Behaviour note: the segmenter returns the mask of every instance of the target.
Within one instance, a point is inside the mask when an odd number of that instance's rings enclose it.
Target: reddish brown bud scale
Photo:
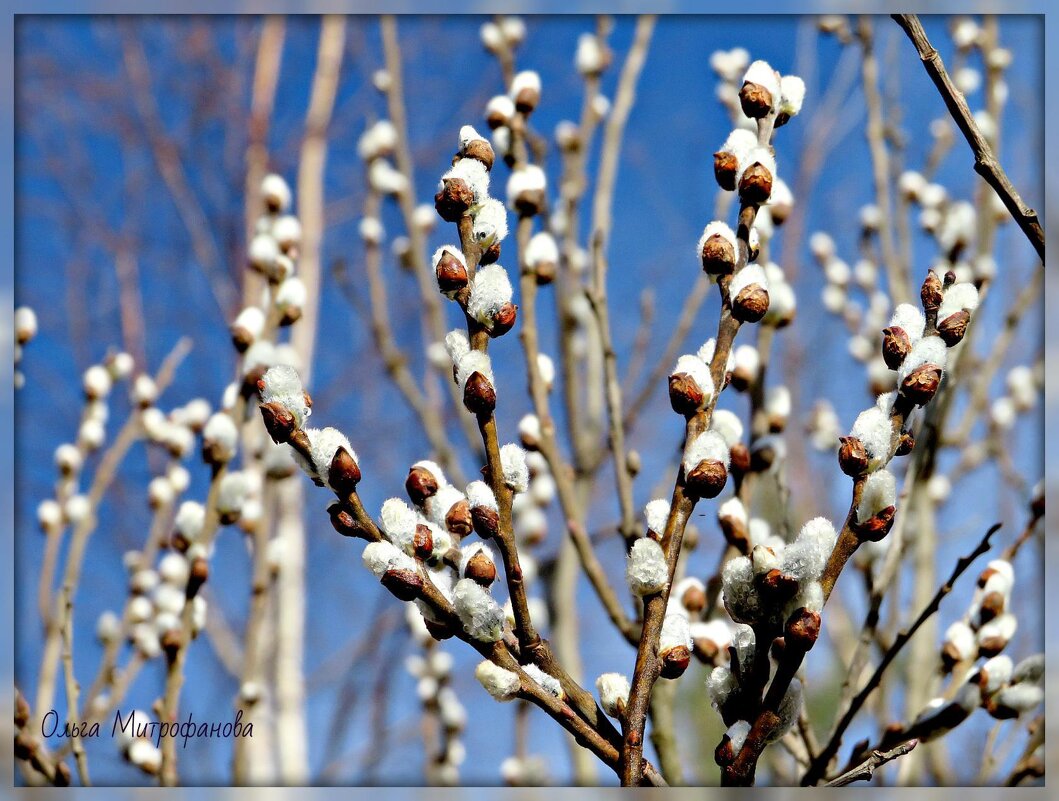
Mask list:
[[[486,540],[495,537],[499,530],[499,515],[496,510],[482,506],[471,508],[471,514],[473,529],[482,539]]]
[[[252,333],[244,327],[233,325],[230,329],[231,340],[237,352],[244,353],[254,341],[254,337]]]
[[[195,597],[202,585],[208,580],[209,574],[209,565],[205,558],[200,556],[192,560],[190,568],[189,577],[186,589],[186,596],[189,600]]]
[[[557,271],[557,266],[555,262],[551,261],[542,261],[537,263],[533,269],[537,285],[542,286],[550,284],[554,281]]]
[[[772,108],[773,102],[772,93],[765,87],[757,83],[745,82],[739,92],[740,103],[744,114],[752,119],[759,119],[768,115]]]
[[[463,262],[448,250],[444,250],[436,266],[436,276],[439,289],[443,294],[450,295],[455,293],[467,286],[468,282],[467,270]]]
[[[410,601],[416,599],[421,593],[424,581],[417,571],[408,569],[390,569],[385,572],[381,580],[382,585],[401,601]]]
[[[997,635],[979,640],[978,645],[979,646],[978,653],[979,657],[987,658],[991,658],[1001,653],[1007,645],[1008,640]]]
[[[935,272],[930,271],[924,281],[921,287],[921,302],[924,310],[928,312],[936,310],[940,305],[943,298],[942,283]]]
[[[537,215],[544,208],[545,202],[545,194],[543,190],[539,189],[523,190],[514,199],[514,207],[516,212],[522,217],[531,217]]]
[[[438,641],[446,640],[454,636],[455,632],[448,624],[427,619],[424,619],[425,625],[432,638]]]
[[[431,530],[428,525],[418,524],[413,537],[413,546],[414,556],[421,560],[425,560],[432,554],[434,547],[434,543]]]
[[[660,677],[667,679],[676,679],[683,675],[690,663],[691,657],[691,650],[682,644],[663,651],[660,655],[661,661]]]
[[[183,644],[183,639],[182,632],[177,629],[170,629],[165,632],[160,639],[161,646],[168,660],[172,661],[176,656]]]
[[[266,429],[273,442],[277,444],[283,444],[288,442],[297,426],[294,416],[288,409],[278,402],[267,403],[259,406]]]
[[[758,162],[746,168],[739,181],[738,190],[741,201],[750,205],[760,205],[765,203],[771,195],[773,182],[773,177],[768,168]]]
[[[470,534],[473,529],[473,521],[469,504],[466,500],[461,500],[451,506],[445,517],[445,522],[447,530],[453,534],[462,538]]]
[[[904,329],[898,326],[892,326],[882,330],[883,338],[881,351],[885,364],[892,370],[898,369],[911,349],[911,343],[907,333]]]
[[[485,166],[487,170],[491,170],[495,160],[495,153],[490,143],[484,139],[472,139],[465,147],[462,154],[465,157],[475,159],[479,161]]]
[[[464,215],[474,202],[474,194],[472,190],[462,179],[456,178],[444,179],[442,189],[435,194],[435,208],[441,218],[448,222],[456,222]]]
[[[405,488],[409,498],[415,505],[422,506],[428,497],[432,497],[438,490],[439,486],[436,478],[432,472],[423,467],[411,467],[405,482]]]
[[[792,614],[786,622],[784,633],[785,644],[803,651],[807,651],[811,649],[819,637],[821,622],[820,612],[809,611],[802,606]]]
[[[896,507],[888,506],[867,520],[859,523],[854,522],[851,527],[863,541],[877,542],[884,538],[889,532],[895,519]]]
[[[502,305],[493,318],[492,325],[488,330],[489,335],[494,338],[504,335],[514,326],[517,318],[517,311],[518,307],[513,303],[509,301]]]
[[[685,487],[689,495],[698,498],[714,498],[723,490],[727,480],[727,468],[720,460],[704,459],[685,476]]]
[[[735,189],[739,166],[737,157],[734,153],[723,151],[719,151],[714,154],[714,172],[715,178],[720,188],[726,191],[734,191]]]
[[[838,455],[839,467],[845,475],[852,477],[857,477],[863,474],[867,469],[869,461],[866,450],[858,437],[839,437],[840,444]]]
[[[788,601],[797,594],[799,587],[797,580],[778,569],[774,568],[757,577],[757,581],[762,593],[774,601]]]
[[[491,559],[481,551],[469,559],[464,570],[464,577],[472,580],[484,587],[488,587],[496,580],[497,574],[495,565]]]
[[[672,409],[685,417],[689,417],[697,412],[704,402],[704,393],[695,380],[688,373],[677,373],[669,377],[669,396]]]
[[[279,327],[284,327],[289,326],[301,319],[303,311],[299,306],[289,306],[284,310],[279,322]]]
[[[916,406],[924,406],[934,397],[940,385],[942,370],[937,364],[928,363],[915,368],[901,383],[901,393]]]
[[[979,612],[979,616],[981,623],[986,623],[1003,613],[1005,608],[1005,600],[1003,595],[997,592],[989,592],[981,601]]]
[[[751,464],[751,457],[749,448],[744,442],[736,442],[730,449],[730,463],[729,467],[730,471],[733,475],[738,477],[744,475],[750,470]]]
[[[497,262],[499,260],[501,253],[501,244],[499,241],[495,241],[487,248],[483,250],[479,258],[479,264],[483,266]]]
[[[953,347],[961,341],[965,335],[970,319],[970,313],[965,310],[962,310],[950,315],[938,323],[937,328],[938,334],[948,347]]]
[[[359,466],[350,453],[343,447],[339,447],[332,460],[328,474],[328,482],[335,491],[344,495],[354,492],[362,476]]]
[[[913,451],[915,444],[915,439],[913,434],[906,430],[901,432],[901,433],[895,453],[896,456],[905,456]]]
[[[768,311],[769,305],[769,293],[765,288],[757,284],[751,284],[740,291],[732,303],[732,316],[743,323],[755,323],[760,321]]]
[[[707,598],[703,589],[697,585],[689,586],[680,598],[680,602],[683,607],[693,614],[698,614],[704,610],[707,602]]]
[[[540,100],[540,92],[536,87],[523,87],[517,94],[514,99],[516,111],[526,114],[530,114],[536,107]]]
[[[749,534],[747,526],[743,521],[732,517],[725,517],[720,519],[720,525],[726,541],[744,555],[748,554],[750,550],[750,545]]]
[[[728,239],[720,234],[713,234],[704,241],[700,256],[703,268],[706,273],[713,275],[722,275],[731,274],[735,266],[736,260],[736,255],[734,246]]]
[[[467,379],[464,389],[464,406],[472,413],[476,415],[486,415],[492,413],[496,404],[496,393],[488,378],[476,370]]]
[[[349,537],[356,537],[361,533],[358,525],[352,512],[341,502],[334,502],[328,508],[328,514],[332,525],[339,534]]]
[[[946,674],[951,673],[956,666],[962,661],[960,651],[954,643],[950,642],[946,642],[943,646],[941,652],[941,659],[943,670]]]

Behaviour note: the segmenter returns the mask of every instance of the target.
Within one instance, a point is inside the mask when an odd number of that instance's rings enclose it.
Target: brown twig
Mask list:
[[[960,558],[946,582],[939,588],[930,602],[907,629],[900,632],[886,651],[872,675],[861,690],[856,695],[836,725],[828,742],[814,760],[802,780],[803,787],[816,784],[823,775],[840,746],[842,736],[870,695],[879,685],[886,670],[902,649],[928,619],[938,611],[942,599],[951,592],[955,582],[978,557],[991,548],[990,539],[1002,526],[998,523],[989,528],[974,550],[969,554]]]
[[[912,739],[888,751],[874,750],[863,764],[828,782],[825,786],[830,787],[843,787],[858,781],[868,781],[873,777],[875,770],[885,764],[909,753],[918,745],[918,740]]]
[[[1044,231],[1036,212],[1024,202],[993,153],[993,149],[978,127],[962,93],[956,88],[946,70],[941,56],[931,44],[916,14],[896,14],[891,16],[902,28],[917,50],[925,69],[941,95],[949,112],[967,141],[975,157],[974,170],[992,186],[1043,262],[1044,258]]]

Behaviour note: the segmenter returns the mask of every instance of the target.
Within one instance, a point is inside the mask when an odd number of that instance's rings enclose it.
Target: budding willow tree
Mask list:
[[[884,93],[876,38],[888,20],[824,18],[816,24],[858,81],[866,105],[871,201],[808,237],[807,259],[797,249],[818,141],[780,158],[778,143],[804,122],[825,133],[850,77],[838,73],[827,98],[815,98],[788,56],[772,64],[739,47],[711,54],[717,100],[702,99],[731,131],[719,142],[694,142],[716,199],[713,214],[682,207],[701,237],[655,243],[684,286],[682,307],[665,309],[671,337],[656,354],[649,293],[632,347],[610,292],[615,274],[640,270],[610,245],[618,219],[642,200],[618,180],[626,125],[652,87],[640,80],[657,22],[644,15],[616,61],[609,18],[580,33],[572,60],[584,94],[578,122],[562,121],[549,140],[536,124],[550,102],[526,24],[510,16],[482,24],[479,38],[499,68],[493,94],[441,133],[440,157],[415,159],[409,132],[420,109],[408,106],[396,20],[380,20],[383,64],[371,67],[372,111],[356,142],[359,247],[338,288],[321,281],[325,160],[347,33],[340,17],[322,21],[296,181],[262,168],[260,138],[250,141],[241,299],[227,319],[235,372],[218,398],[162,402],[189,345],[181,340],[155,373],[121,349],[83,371],[83,407],[73,440],[55,449],[55,492],[36,508],[45,543],[38,565],[39,667],[17,677],[16,754],[25,783],[91,783],[92,725],[121,721],[118,753],[144,779],[166,785],[198,781],[186,740],[212,736],[203,678],[190,670],[196,651],[213,646],[235,687],[223,748],[235,784],[327,780],[308,752],[303,626],[328,601],[313,572],[322,569],[350,584],[379,581],[378,607],[345,609],[338,619],[371,618],[399,631],[405,662],[381,651],[377,621],[338,666],[363,693],[376,658],[378,716],[397,673],[411,681],[427,784],[493,780],[519,785],[571,780],[659,786],[691,782],[839,785],[886,776],[907,783],[953,780],[946,735],[989,730],[978,780],[1016,784],[1043,777],[1043,656],[1018,624],[1018,595],[1039,601],[1038,589],[1015,576],[1015,556],[1035,539],[1045,502],[1009,451],[1016,419],[1037,404],[1043,362],[1019,363],[1010,346],[1041,282],[1039,265],[1014,296],[995,292],[1026,243],[1009,223],[1021,200],[989,148],[998,147],[1012,54],[1000,45],[997,19],[952,21],[953,74],[936,61],[927,67],[950,109],[982,87],[986,107],[954,120],[990,173],[966,200],[935,179],[946,152],[970,161],[941,115],[925,165],[904,164],[901,139],[900,99]],[[378,357],[356,363],[343,393],[364,394],[390,381],[418,429],[396,435],[419,450],[408,468],[387,469],[391,445],[370,416],[339,429],[311,374],[314,347],[338,353],[345,343],[319,314],[321,293],[346,291]],[[94,626],[102,653],[94,670],[75,658],[75,633],[95,541],[108,535],[103,503],[128,451],[143,442],[152,458],[143,497],[151,519],[123,560],[126,579]],[[1011,498],[1003,525],[946,530],[945,503],[971,473],[993,462]],[[829,398],[782,359],[824,360],[829,314],[847,337],[851,363],[825,365],[841,395]],[[284,22],[274,17],[260,29],[252,102],[273,105]],[[306,565],[306,539],[320,538],[325,517],[363,564]],[[489,767],[469,752],[477,737],[497,738],[496,702],[513,706],[510,755]],[[26,306],[15,314],[19,385],[32,381],[37,316]],[[241,629],[217,612],[217,584],[245,581]],[[649,439],[632,436],[664,388],[680,430],[657,421]],[[127,420],[108,438],[111,399],[124,382],[130,399]],[[803,296],[797,262],[821,276],[819,304]],[[134,91],[149,91],[135,45],[125,46]],[[164,146],[155,154],[179,204],[181,181]],[[241,531],[245,557],[238,573],[222,545]],[[843,424],[837,409],[866,388],[871,398]],[[899,20],[917,49],[930,44],[914,16]],[[958,579],[1003,538],[1003,551],[966,582]],[[137,106],[151,137],[164,124],[149,101]],[[437,179],[432,200],[418,195],[414,169]],[[588,634],[606,630],[614,646],[589,655]],[[411,301],[395,306],[390,261]],[[960,558],[937,558],[942,528]],[[850,228],[857,230],[858,254],[839,252]],[[385,737],[381,727],[369,734],[369,762]],[[947,595],[948,628],[933,633]],[[131,697],[149,697],[150,709],[132,711]],[[710,332],[703,343],[689,343],[692,327]],[[666,161],[665,144],[653,143],[650,158]],[[616,72],[612,101],[600,88]],[[868,739],[847,743],[851,725]]]

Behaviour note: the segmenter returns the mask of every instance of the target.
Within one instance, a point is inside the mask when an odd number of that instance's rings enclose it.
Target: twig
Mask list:
[[[857,781],[869,781],[877,768],[910,752],[918,745],[918,740],[912,739],[886,752],[875,750],[863,764],[826,783],[826,787],[840,787],[849,785]]]
[[[955,582],[978,557],[988,551],[991,546],[990,539],[1003,525],[998,523],[990,527],[971,554],[960,558],[950,576],[910,626],[898,634],[883,656],[869,680],[853,699],[837,725],[828,742],[813,762],[802,780],[802,785],[813,785],[820,779],[840,747],[842,736],[860,709],[880,682],[886,670],[902,649],[928,619],[938,611],[942,599],[951,592]]]
[[[978,127],[963,95],[954,85],[946,70],[940,55],[931,44],[916,14],[896,14],[891,16],[900,25],[914,45],[929,76],[934,83],[954,120],[967,141],[975,157],[974,170],[992,186],[1043,262],[1044,258],[1044,232],[1036,212],[1024,202],[996,158],[990,145]]]
[[[77,718],[79,687],[74,671],[73,658],[73,638],[72,603],[69,591],[64,589],[62,599],[65,609],[63,624],[63,652],[62,657],[66,690],[67,718],[71,733],[71,745],[77,767],[79,778],[82,786],[90,786],[91,782],[89,777],[86,754],[82,740],[78,733],[80,729]]]

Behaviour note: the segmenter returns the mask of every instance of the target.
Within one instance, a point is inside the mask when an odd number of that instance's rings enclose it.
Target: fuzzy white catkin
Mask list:
[[[387,500],[383,503],[380,513],[380,522],[382,530],[393,544],[406,551],[411,550],[417,524],[417,514],[402,499],[394,497]]]
[[[444,345],[453,365],[457,365],[462,358],[469,352],[470,348],[469,342],[466,335],[463,331],[457,329],[449,332],[445,337]]]
[[[1007,654],[1000,654],[989,659],[983,663],[979,671],[984,680],[981,686],[984,693],[991,694],[1010,681],[1014,667],[1012,659]]]
[[[703,403],[708,402],[713,394],[713,383],[708,367],[697,355],[685,354],[679,357],[671,375],[686,374],[694,381],[703,394]]]
[[[467,307],[467,313],[486,326],[491,326],[495,317],[503,305],[511,301],[513,294],[512,286],[504,268],[497,264],[489,264],[479,269],[473,280]]]
[[[545,690],[557,698],[563,698],[564,694],[559,680],[546,673],[536,665],[530,664],[522,667],[526,674]]]
[[[979,301],[978,289],[971,283],[956,283],[945,291],[942,302],[938,310],[938,320],[943,320],[952,314],[963,310],[972,311],[977,308]]]
[[[1014,711],[1019,715],[1031,711],[1044,701],[1044,691],[1041,687],[1030,684],[1016,684],[999,690],[993,697],[992,701],[996,707]]]
[[[615,718],[619,718],[621,708],[627,703],[630,690],[628,678],[622,674],[613,672],[601,674],[596,680],[595,684],[603,711],[608,715]]]
[[[555,239],[550,233],[542,231],[535,234],[530,240],[527,247],[525,258],[527,266],[534,268],[542,264],[554,264],[558,262],[559,256],[558,246]]]
[[[858,523],[863,523],[881,511],[896,504],[896,480],[893,474],[886,470],[879,470],[870,474],[865,482],[861,498],[856,511]]]
[[[760,368],[760,354],[755,346],[746,344],[737,347],[733,353],[734,362],[734,369],[745,372],[748,376],[751,381],[756,377]]]
[[[902,363],[898,371],[899,378],[902,382],[909,374],[922,365],[930,363],[944,369],[946,363],[947,349],[943,340],[937,336],[924,337],[914,344],[911,350]]]
[[[762,60],[755,60],[749,67],[743,77],[743,83],[752,83],[762,86],[774,96],[774,105],[780,100],[781,92],[781,83],[779,75],[768,63]]]
[[[668,568],[664,553],[659,543],[652,539],[642,538],[634,542],[627,558],[626,579],[630,589],[635,595],[644,596],[658,592],[663,589],[668,579]]]
[[[1004,613],[986,623],[979,628],[977,634],[978,642],[982,643],[991,639],[998,639],[1007,643],[1014,635],[1018,626],[1017,618],[1012,613]]]
[[[778,385],[769,388],[766,392],[764,400],[764,407],[766,414],[773,418],[778,418],[785,419],[790,416],[792,404],[790,391],[785,385]]]
[[[725,409],[715,409],[711,419],[710,428],[722,437],[726,445],[730,448],[742,440],[744,429],[742,422],[735,413]]]
[[[745,266],[736,273],[731,280],[729,290],[730,296],[734,299],[746,288],[756,285],[768,291],[769,286],[764,269],[756,263],[752,263]]]
[[[686,473],[692,472],[703,460],[719,461],[727,468],[729,464],[729,449],[723,437],[715,431],[708,430],[699,434],[689,441],[684,451],[682,463]]]
[[[819,578],[837,539],[837,535],[834,525],[825,517],[816,517],[804,524],[795,541],[787,546],[783,551],[782,569],[784,573],[793,577],[801,584]]]
[[[761,615],[760,603],[754,584],[754,572],[751,560],[745,555],[728,560],[722,571],[722,592],[725,606],[733,619],[741,623],[757,622]]]
[[[278,365],[269,368],[264,374],[262,379],[264,387],[261,392],[262,403],[277,403],[286,409],[294,416],[296,423],[300,428],[311,414],[311,410],[305,402],[305,394],[301,380],[296,370],[289,366],[283,365]]]
[[[362,555],[362,559],[365,565],[376,578],[381,578],[393,565],[398,564],[401,557],[409,558],[393,544],[384,540],[366,544]],[[411,566],[414,568],[414,561]]]
[[[969,660],[977,656],[977,645],[974,632],[964,621],[956,621],[946,630],[944,640],[947,644],[952,644],[956,649],[961,660]]]
[[[465,500],[465,496],[457,489],[449,484],[439,488],[435,494],[426,500],[425,506],[428,517],[435,525],[442,529],[446,528],[446,517],[454,505]]]
[[[644,515],[648,529],[660,535],[664,533],[670,512],[670,502],[662,497],[651,501],[646,504],[643,510]]]
[[[507,212],[503,203],[495,198],[485,198],[474,213],[472,231],[481,248],[487,248],[496,242],[502,241],[507,235],[508,231]],[[470,159],[464,159],[460,163],[475,161]]]
[[[480,507],[490,509],[495,511],[498,510],[498,505],[494,494],[491,488],[483,481],[474,481],[467,485],[466,489],[466,493],[469,505],[472,509]]]
[[[521,681],[517,673],[503,668],[488,660],[482,660],[475,669],[475,677],[479,682],[494,699],[503,702],[510,701],[516,697],[521,687]]]
[[[869,456],[870,466],[881,466],[888,459],[892,433],[890,415],[875,405],[859,414],[849,434],[860,440]]]
[[[245,472],[241,471],[227,473],[220,483],[218,490],[218,498],[217,503],[219,511],[226,514],[240,511],[246,501],[249,491],[249,481]]]
[[[495,642],[501,638],[503,631],[504,615],[501,608],[488,592],[471,579],[462,579],[455,584],[453,591],[453,602],[455,610],[468,635],[480,641],[487,642]]]
[[[736,678],[729,668],[724,666],[717,666],[712,669],[706,678],[706,690],[712,705],[718,712],[724,707],[733,690],[737,687]]]
[[[526,453],[519,445],[512,443],[507,443],[500,450],[500,457],[505,483],[516,493],[524,492],[528,489],[529,475],[528,467],[526,463]]]
[[[509,209],[515,210],[519,199],[526,193],[544,191],[547,186],[547,180],[544,172],[538,165],[528,164],[513,170],[507,182],[506,191]]]
[[[733,249],[733,253],[738,253],[738,247],[736,235],[729,225],[722,221],[716,220],[708,223],[698,241],[697,246],[696,255],[701,256],[702,251],[707,241],[714,235],[719,235],[730,244]]]
[[[659,652],[663,653],[668,650],[682,646],[690,650],[692,646],[692,641],[687,615],[679,613],[668,613],[664,618],[659,640]]]
[[[476,159],[465,159],[458,160],[443,176],[437,187],[439,191],[443,189],[446,181],[453,180],[460,180],[473,192],[475,203],[480,203],[488,197],[490,175],[484,164]]]
[[[308,436],[311,449],[310,453],[315,474],[328,488],[332,488],[329,479],[331,463],[340,448],[345,450],[352,459],[354,463],[358,462],[358,458],[349,441],[341,432],[332,427],[326,427],[322,429],[309,429],[305,432]]]
[[[719,519],[730,519],[747,524],[747,515],[744,504],[738,497],[733,496],[723,502],[719,505],[717,514]]]
[[[495,383],[491,366],[491,361],[488,355],[481,351],[469,351],[460,358],[456,365],[456,380],[461,389],[465,388],[466,383],[470,376],[477,372],[484,376],[495,389]]]
[[[896,307],[889,321],[889,326],[896,326],[902,328],[908,336],[910,341],[913,345],[921,339],[925,325],[925,319],[923,313],[917,308],[911,304],[903,303]]]
[[[174,524],[178,532],[189,541],[195,541],[201,532],[205,521],[205,510],[201,503],[193,501],[185,501],[180,506],[175,517]]]
[[[786,733],[792,729],[798,718],[802,703],[802,686],[799,679],[793,678],[777,710],[777,715],[779,719],[778,725],[772,730],[766,738],[767,742],[775,742],[783,737]]]
[[[203,430],[203,436],[204,442],[218,449],[222,460],[227,461],[234,456],[238,442],[238,428],[230,415],[224,412],[219,412],[212,415],[207,422]]]
[[[804,81],[796,75],[785,75],[780,79],[781,97],[778,111],[793,117],[799,113],[803,105],[806,89]]]

